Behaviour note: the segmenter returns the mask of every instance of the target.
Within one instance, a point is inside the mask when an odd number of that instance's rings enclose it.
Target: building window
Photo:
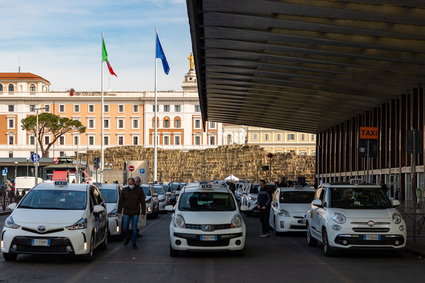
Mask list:
[[[176,105],[174,106],[175,112],[181,112],[181,105]]]
[[[210,136],[209,141],[210,139],[210,145],[215,145],[216,141],[215,143],[215,136]]]
[[[30,105],[30,112],[35,112],[35,107],[37,106],[33,105]]]
[[[311,137],[311,139],[314,143],[316,140],[316,135],[312,134]]]
[[[9,118],[8,121],[8,129],[14,129],[15,127],[14,122],[14,118]]]
[[[277,134],[276,139],[278,140],[276,141],[281,141],[281,134]]]
[[[30,87],[30,92],[35,92],[36,91],[36,87],[35,84],[31,84]]]
[[[80,105],[76,104],[74,106],[74,113],[79,113],[80,111]]]
[[[59,111],[60,113],[64,113],[65,111],[65,105],[61,104],[60,106],[59,104]]]
[[[170,137],[168,136],[163,136],[163,144],[165,145],[169,145],[170,143]]]
[[[14,136],[9,136],[8,139],[8,144],[10,145],[14,145]]]
[[[44,105],[44,112],[48,113],[49,111],[50,113],[50,105]]]
[[[94,136],[89,136],[89,145],[94,145]]]
[[[13,152],[9,152],[8,156],[10,157],[8,158],[14,158]]]
[[[88,122],[88,128],[90,129],[94,129],[95,127],[95,120],[93,119],[89,119]]]
[[[0,84],[0,92],[3,92],[3,84]]]
[[[16,105],[8,105],[8,112],[14,112],[15,111],[15,107],[14,106]]]
[[[104,107],[104,113],[109,113],[109,105],[105,104]]]
[[[120,104],[119,106],[118,104],[118,111],[119,113],[123,113],[124,111],[124,105]]]
[[[133,113],[138,113],[139,111],[139,105],[138,104],[134,104],[133,107]]]
[[[200,112],[200,110],[201,112],[200,105],[195,105],[195,112]]]
[[[174,121],[174,127],[176,128],[180,128],[181,126],[181,119],[178,117],[176,117]]]
[[[132,129],[139,129],[139,119],[133,119],[132,122]]]
[[[104,136],[104,145],[109,145],[109,136]]]
[[[133,145],[138,145],[139,143],[139,137],[137,136],[133,136]]]
[[[254,133],[253,135],[252,133],[252,139],[255,141],[257,141],[258,137],[258,134]]]
[[[49,136],[45,136],[45,140],[44,144],[47,145],[50,143],[50,137]]]
[[[35,136],[30,136],[29,141],[30,145],[35,145]]]
[[[181,137],[179,136],[175,136],[174,142],[175,140],[174,144],[176,145],[180,145],[181,141]]]
[[[64,151],[60,151],[60,157],[65,157],[65,152]]]
[[[78,136],[74,136],[74,145],[78,145],[79,143],[79,137]]]
[[[209,128],[211,129],[215,129],[216,127],[216,123],[214,122],[209,122]]]
[[[124,137],[122,136],[118,136],[118,145],[124,145]]]
[[[152,105],[152,109],[154,109],[151,111],[155,112],[155,105]],[[159,105],[157,105],[157,112],[159,112]]]
[[[287,138],[289,142],[290,141],[295,141],[295,134],[288,134]]]
[[[104,119],[104,129],[109,129],[109,119]]]
[[[267,141],[269,141],[269,134],[265,134],[264,136],[264,140]]]
[[[164,108],[164,112],[170,112],[170,105],[165,105],[163,106]]]
[[[117,122],[118,127],[116,128],[120,129],[124,129],[124,120],[122,119],[118,119],[118,124]]]
[[[170,121],[168,117],[166,117],[165,119],[164,117],[163,126],[165,128],[169,128],[170,126]]]
[[[14,92],[14,88],[15,89],[13,84],[9,84],[8,87],[8,91],[10,92]]]
[[[65,137],[63,136],[62,135],[59,139],[59,143],[60,145],[64,145],[65,143]]]
[[[201,127],[201,120],[197,119],[196,118],[194,128],[196,129],[200,129]]]
[[[90,113],[94,113],[95,111],[95,106],[93,104],[89,104],[88,107],[88,112]]]
[[[233,135],[229,134],[227,136],[227,145],[230,145],[232,142],[232,136]]]
[[[198,135],[196,135],[195,138],[195,145],[201,145],[201,137]]]
[[[301,141],[305,141],[306,137],[305,139],[305,134],[301,134]]]

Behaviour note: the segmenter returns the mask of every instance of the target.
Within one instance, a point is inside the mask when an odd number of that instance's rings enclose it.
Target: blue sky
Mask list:
[[[191,51],[190,35],[185,0],[17,0],[0,0],[0,10],[2,14],[0,22],[0,72],[17,72],[20,57],[22,72],[30,72],[43,76],[52,83],[51,90],[65,90],[73,87],[76,91],[91,90],[100,90],[101,32],[104,32],[110,61],[119,78],[110,78],[105,65],[105,89],[120,90],[152,90],[154,73],[154,49],[155,45],[154,28],[158,27],[159,35],[171,69],[170,74],[166,77],[158,60],[158,85],[160,90],[180,90],[184,75],[188,70],[188,56]]]

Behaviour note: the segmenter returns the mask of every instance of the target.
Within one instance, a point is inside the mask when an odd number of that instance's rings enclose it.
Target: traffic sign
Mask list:
[[[58,161],[58,157],[54,157],[53,160],[54,164],[58,164],[59,160]]]
[[[8,170],[4,169],[3,168],[2,173],[3,176],[7,176],[7,171]]]
[[[33,153],[32,152],[31,157],[32,162],[38,162],[40,159],[40,155],[35,153]]]
[[[372,139],[377,140],[378,138],[378,127],[360,127],[360,139]]]
[[[140,174],[144,174],[145,173],[145,169],[143,168],[142,168],[139,170]]]
[[[129,171],[132,172],[136,169],[135,168],[133,165],[130,165],[128,168]]]

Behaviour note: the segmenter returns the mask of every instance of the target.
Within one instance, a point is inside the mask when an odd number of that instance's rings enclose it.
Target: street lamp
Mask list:
[[[269,182],[271,182],[272,170],[272,161],[273,155],[272,153],[268,153],[267,156],[269,159]]]
[[[26,176],[29,176],[29,159],[27,156],[26,161],[26,165],[27,169],[26,172]]]

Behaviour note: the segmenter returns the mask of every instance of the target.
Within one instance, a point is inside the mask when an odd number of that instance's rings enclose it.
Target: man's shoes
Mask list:
[[[130,241],[131,240],[127,238],[124,242],[124,244],[122,245],[127,246]]]
[[[133,249],[138,249],[137,245],[133,243],[132,246]]]

